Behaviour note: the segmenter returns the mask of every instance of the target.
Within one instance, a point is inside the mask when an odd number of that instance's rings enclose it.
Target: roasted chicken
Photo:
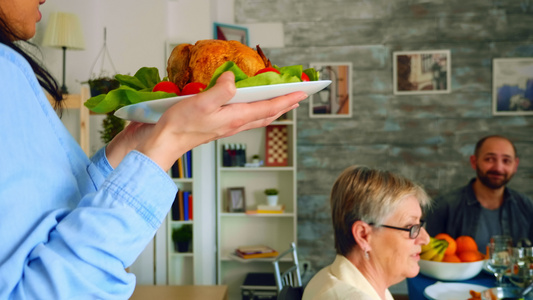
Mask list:
[[[263,53],[259,46],[257,46],[257,51],[237,41],[211,40],[201,40],[193,44],[179,44],[173,50],[167,62],[167,71],[169,80],[175,83],[181,90],[187,83],[194,82],[199,82],[208,85],[216,69],[224,63],[228,61],[232,61],[248,76],[254,76],[257,71],[264,68],[273,66]]]

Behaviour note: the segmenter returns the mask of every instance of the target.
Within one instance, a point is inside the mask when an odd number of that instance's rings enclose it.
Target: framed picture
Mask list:
[[[310,67],[314,68],[320,73],[319,80],[331,80],[332,82],[329,86],[310,97],[310,106],[309,113],[311,118],[350,118],[352,114],[352,65],[350,62],[330,63],[317,63],[310,63]]]
[[[533,58],[497,58],[493,60],[493,115],[533,115]]]
[[[393,52],[393,76],[394,94],[399,95],[426,94],[451,93],[451,57],[450,50],[429,50],[425,51],[417,51]]]
[[[245,202],[245,191],[244,187],[228,187],[227,190],[227,211],[230,212],[245,212],[246,205]]]
[[[218,23],[215,21],[213,30],[214,34],[214,39],[223,40],[235,40],[240,42],[245,45],[248,45],[249,40],[248,35],[248,28],[246,27],[229,24]]]

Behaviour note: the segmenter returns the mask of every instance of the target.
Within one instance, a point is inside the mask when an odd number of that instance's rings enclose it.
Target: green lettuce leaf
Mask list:
[[[136,90],[128,86],[121,86],[117,89],[113,90],[106,94],[102,94],[87,100],[84,104],[87,108],[96,113],[108,113],[118,109],[124,106],[141,102],[171,97],[175,97],[175,94],[163,92],[153,92],[150,90]]]
[[[120,83],[122,85],[128,86],[136,90],[151,89],[158,83],[161,81],[158,69],[154,67],[148,68],[150,67],[143,67],[138,70],[134,76],[117,74],[115,77]]]
[[[309,76],[310,81],[318,81],[319,79],[319,75],[320,75],[318,71],[317,71],[313,68],[310,68],[306,69],[302,72]]]
[[[141,102],[164,98],[175,97],[176,95],[172,93],[160,92],[152,92],[153,87],[161,81],[159,71],[155,68],[143,67],[136,72],[134,76],[117,74],[115,77],[120,83],[120,87],[107,93],[90,98],[83,104],[90,110],[97,113],[108,113],[116,110],[124,106]],[[312,82],[318,80],[318,72],[312,68],[304,70],[301,65],[281,67],[273,66],[280,71],[280,74],[270,72],[266,72],[249,78],[234,62],[229,61],[220,66],[214,73],[210,82],[204,91],[215,85],[216,81],[222,73],[229,71],[233,72],[235,76],[235,83],[237,88],[297,82],[301,82],[301,75],[303,71],[308,76]]]
[[[216,69],[209,83],[204,91],[207,90],[216,84],[217,79],[219,78],[221,74],[227,71],[230,71],[234,73],[235,78],[235,82],[238,82],[247,78],[249,77],[233,62],[232,61],[228,61]]]
[[[236,87],[239,88],[267,85],[279,84],[284,83],[299,82],[301,81],[299,77],[288,74],[278,74],[274,72],[266,72],[261,74],[236,82]]]
[[[292,66],[287,66],[279,68],[280,67],[275,66],[280,72],[283,75],[287,74],[293,76],[297,77],[301,82],[301,75],[303,71],[303,67],[300,65],[294,65]]]

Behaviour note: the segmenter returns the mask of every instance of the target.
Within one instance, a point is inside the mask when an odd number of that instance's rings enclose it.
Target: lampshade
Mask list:
[[[68,49],[81,50],[85,49],[85,44],[79,19],[75,14],[60,12],[55,12],[50,15],[43,41],[43,46],[62,48],[65,47]]]

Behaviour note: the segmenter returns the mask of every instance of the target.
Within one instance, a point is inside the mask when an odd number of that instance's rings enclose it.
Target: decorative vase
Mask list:
[[[175,242],[175,251],[182,253],[185,252],[189,252],[190,241],[183,241],[181,242]]]
[[[269,206],[276,206],[278,202],[278,195],[267,195],[267,202]]]

